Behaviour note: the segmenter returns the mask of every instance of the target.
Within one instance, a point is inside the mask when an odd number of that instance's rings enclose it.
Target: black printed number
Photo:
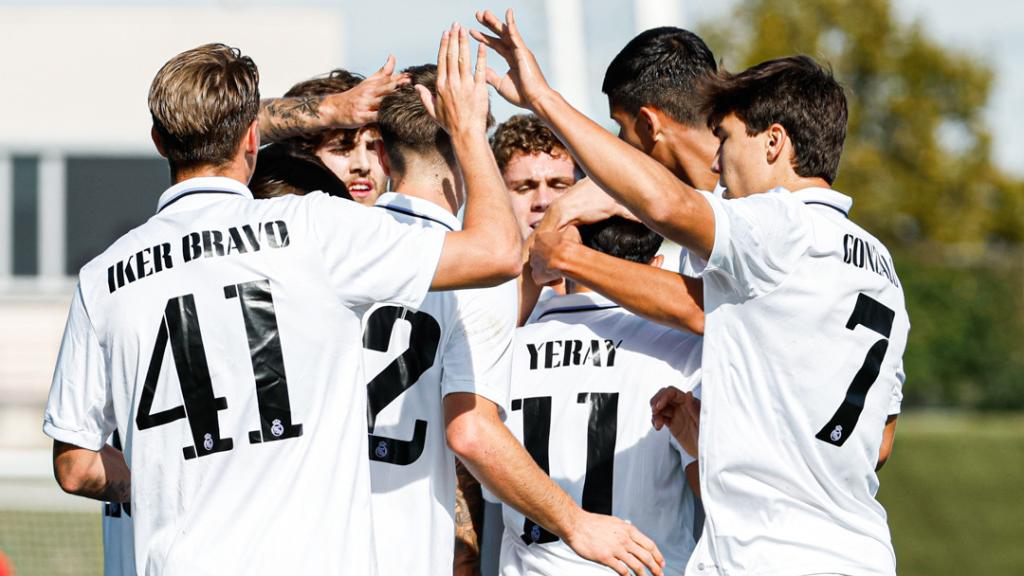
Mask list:
[[[836,446],[842,446],[852,433],[862,413],[868,391],[877,379],[889,344],[889,338],[895,314],[893,310],[861,292],[858,297],[855,307],[846,325],[846,329],[853,330],[858,326],[863,326],[883,336],[868,351],[863,363],[848,387],[844,400],[831,418],[820,430],[815,437],[820,440]]]
[[[614,458],[617,432],[618,393],[578,393],[577,403],[589,405],[586,472],[584,478],[581,507],[589,512],[610,515],[612,511],[613,497]],[[549,459],[552,401],[551,397],[533,397],[513,401],[511,407],[513,411],[522,410],[524,446],[533,459],[546,474],[550,474]],[[528,545],[535,543],[542,544],[555,541],[559,538],[526,517],[521,539]]]
[[[167,424],[185,418],[191,430],[193,444],[182,448],[183,457],[187,460],[233,449],[233,439],[221,437],[218,412],[228,408],[227,400],[214,394],[194,296],[188,294],[168,300],[157,333],[157,338],[140,398],[135,424],[140,431]],[[224,287],[225,298],[239,300],[248,338],[261,423],[260,429],[249,433],[250,443],[258,443],[297,437],[302,435],[302,425],[292,421],[277,321],[269,281],[260,280]],[[154,413],[152,409],[166,348],[170,344],[184,404]]]
[[[383,306],[373,311],[367,321],[363,337],[363,348],[380,352],[387,352],[394,327],[399,320],[406,320],[411,326],[408,348],[367,384],[368,401],[367,412],[369,439],[369,456],[371,460],[398,465],[409,465],[420,457],[424,449],[428,424],[425,420],[416,419],[412,439],[406,440],[374,434],[376,419],[380,412],[416,383],[423,373],[432,368],[441,333],[440,326],[434,318],[423,312],[414,312],[400,306]]]

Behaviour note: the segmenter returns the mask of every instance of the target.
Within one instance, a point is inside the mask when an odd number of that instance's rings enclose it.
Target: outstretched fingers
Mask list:
[[[486,47],[482,44],[478,44],[477,56],[474,80],[477,85],[483,85],[489,81],[489,73],[491,70],[487,68],[486,51]]]
[[[443,33],[441,38],[437,60],[437,83],[440,85],[446,82],[448,73],[447,68],[447,60],[448,48],[450,40],[450,32],[446,29]]]

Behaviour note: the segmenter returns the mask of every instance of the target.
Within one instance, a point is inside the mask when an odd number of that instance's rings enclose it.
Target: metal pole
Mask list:
[[[635,29],[637,33],[653,28],[665,26],[675,26],[684,28],[683,0],[633,0]]]
[[[583,0],[548,0],[545,2],[549,48],[548,59],[551,65],[553,85],[571,104],[586,115],[591,116],[588,89],[588,61],[586,53],[583,6]]]
[[[13,179],[13,162],[11,156],[5,152],[0,152],[0,280],[8,280],[13,274],[13,248],[14,228],[13,216],[14,208]]]
[[[66,275],[65,266],[66,236],[65,217],[66,204],[65,159],[60,151],[48,151],[40,157],[38,172],[39,211],[38,216],[38,268],[41,279],[47,283],[63,280]]]

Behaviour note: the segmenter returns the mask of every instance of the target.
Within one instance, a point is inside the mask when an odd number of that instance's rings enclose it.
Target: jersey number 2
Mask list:
[[[618,393],[584,393],[577,394],[577,404],[589,403],[590,411],[588,421],[586,472],[584,478],[581,507],[588,512],[608,515],[612,513],[613,494],[614,460],[617,430]],[[552,401],[552,397],[534,397],[511,401],[512,411],[523,410],[523,445],[544,473],[550,474],[549,459]],[[556,541],[559,538],[526,517],[521,538],[528,545],[535,543],[541,544]]]
[[[402,318],[411,325],[408,347],[401,355],[390,363],[367,384],[367,415],[369,438],[369,456],[372,461],[384,462],[397,465],[407,465],[417,461],[424,449],[428,424],[425,420],[416,419],[412,440],[406,440],[373,434],[377,416],[386,407],[414,385],[423,374],[433,366],[441,332],[438,322],[426,312],[414,312],[399,306],[388,305],[375,309],[368,318],[363,337],[363,348],[380,352],[387,352],[395,325]]]
[[[194,444],[182,448],[184,458],[188,460],[233,449],[233,439],[221,437],[218,412],[228,408],[227,400],[214,394],[194,296],[188,294],[167,300],[163,317],[157,329],[157,338],[142,391],[136,418],[137,427],[141,431],[187,418]],[[269,281],[265,279],[224,287],[225,299],[238,299],[245,325],[255,380],[255,387],[260,418],[260,429],[249,432],[249,442],[254,444],[302,436],[302,424],[293,423],[276,316]],[[166,348],[170,344],[183,401],[181,405],[155,413],[152,409]]]
[[[844,400],[831,418],[816,435],[817,439],[836,446],[842,446],[852,433],[862,413],[868,391],[877,379],[889,344],[889,338],[895,314],[893,310],[861,292],[846,326],[847,330],[853,330],[858,326],[863,326],[883,336],[868,351],[863,363],[848,387]]]

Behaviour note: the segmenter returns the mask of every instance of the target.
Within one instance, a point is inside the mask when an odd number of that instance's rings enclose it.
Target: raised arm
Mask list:
[[[467,32],[456,24],[443,34],[438,57],[437,93],[435,98],[426,87],[416,86],[427,109],[449,134],[467,192],[463,230],[446,234],[443,251],[431,286],[432,291],[478,286],[492,286],[519,276],[522,268],[521,237],[503,181],[486,136],[489,103],[486,79],[486,52],[483,46],[479,46],[475,74],[471,68],[470,40]]]
[[[355,128],[375,122],[381,99],[408,80],[406,76],[394,74],[395,59],[390,55],[384,67],[348,91],[328,95],[262,99],[258,116],[261,141],[275,142],[302,135],[330,129]]]
[[[517,29],[513,13],[509,9],[504,23],[488,11],[477,13],[477,20],[496,35],[492,36],[472,31],[474,37],[491,48],[506,60],[510,68],[508,74],[501,76],[489,69],[488,80],[504,98],[513,104],[532,110],[551,128],[568,147],[578,163],[593,180],[652,229],[705,258],[709,256],[714,243],[714,219],[711,207],[701,194],[678,179],[670,171],[653,159],[623,142],[575,109],[548,85],[533,55],[527,47]]]

